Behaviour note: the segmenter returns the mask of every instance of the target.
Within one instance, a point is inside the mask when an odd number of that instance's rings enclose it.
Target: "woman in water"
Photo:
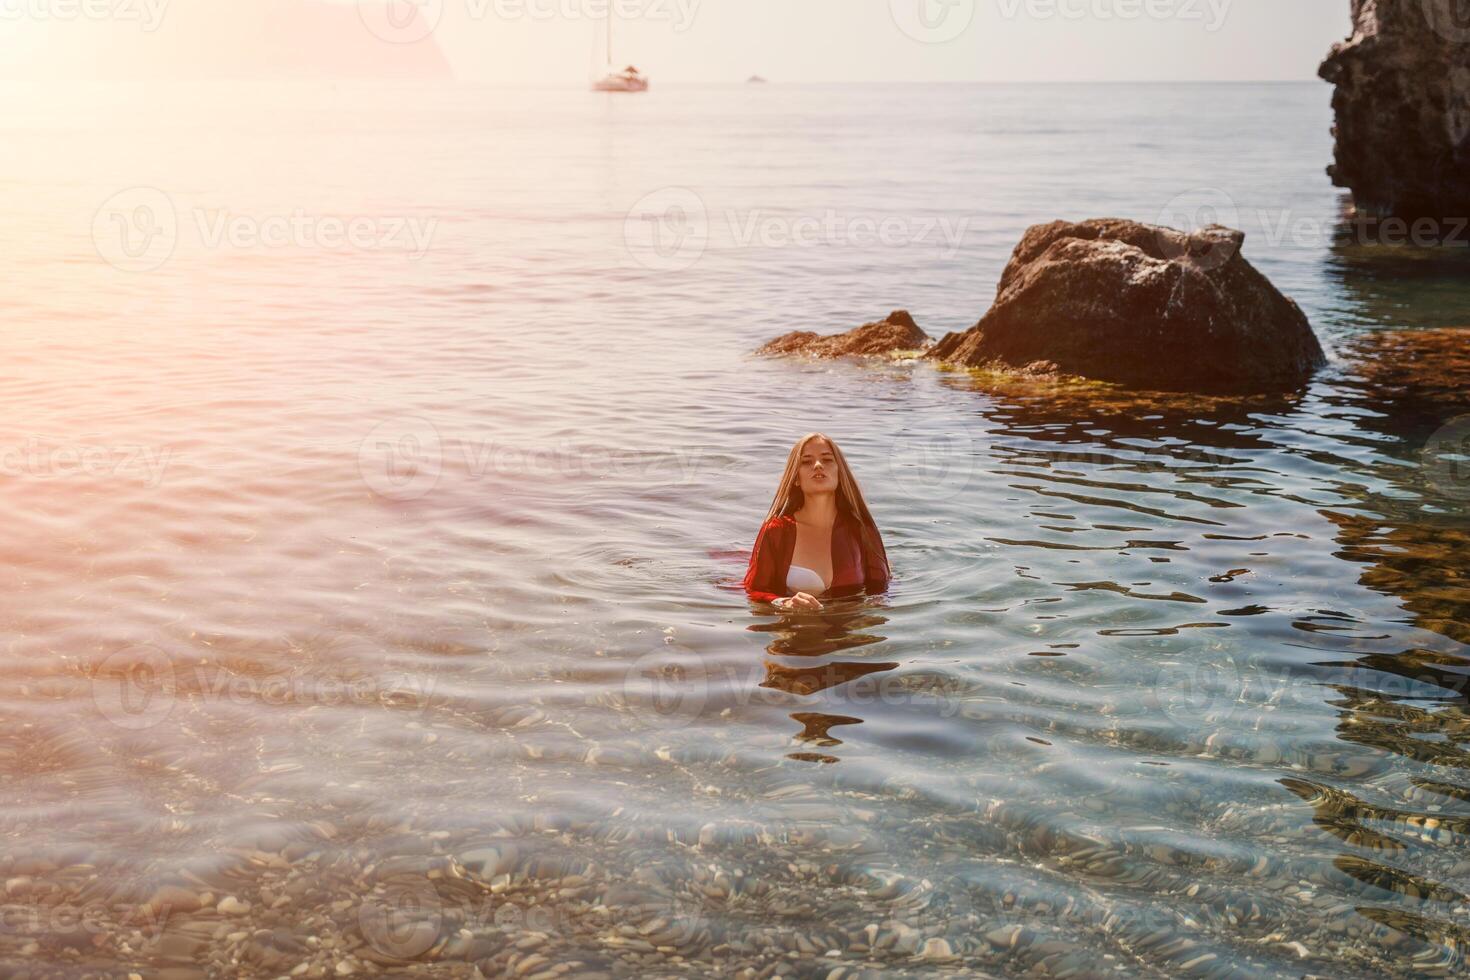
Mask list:
[[[828,598],[885,591],[891,574],[882,540],[853,474],[836,443],[821,433],[811,433],[799,439],[790,454],[774,500],[754,545],[744,585],[750,598],[794,611],[813,612],[824,608],[819,596]]]

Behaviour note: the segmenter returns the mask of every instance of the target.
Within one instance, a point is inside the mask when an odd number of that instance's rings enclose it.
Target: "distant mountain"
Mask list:
[[[449,80],[454,74],[418,4],[405,0],[382,0],[361,4],[315,0],[224,0],[220,2],[139,0],[122,6],[137,16],[124,19],[21,22],[19,34],[0,48],[0,76],[12,78],[137,80],[246,79],[276,80],[317,79]]]

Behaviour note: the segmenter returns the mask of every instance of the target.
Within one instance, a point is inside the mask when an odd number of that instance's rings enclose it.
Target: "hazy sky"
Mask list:
[[[1349,0],[382,0],[365,17],[282,16],[281,10],[300,0],[0,0],[0,73],[56,76],[95,74],[99,50],[110,74],[120,65],[260,65],[263,76],[279,71],[282,47],[305,46],[328,67],[334,60],[334,45],[352,52],[341,59],[359,65],[367,43],[401,64],[437,44],[460,80],[518,84],[585,84],[609,3],[616,9],[616,61],[637,63],[658,83],[742,80],[755,72],[777,81],[1046,81],[1311,79],[1331,44],[1349,31]],[[285,22],[309,22],[328,35],[292,38]],[[241,18],[270,19],[260,30],[239,23]]]
[[[652,75],[672,80],[726,80],[757,73],[781,81],[939,80],[960,81],[1267,79],[1311,80],[1331,44],[1349,33],[1349,0],[859,0],[616,0],[644,15],[616,22],[618,60],[632,60]],[[587,59],[595,24],[561,17],[475,20],[453,6],[446,8],[442,26],[444,47],[459,76],[502,80],[519,75],[549,79]],[[598,0],[524,0],[501,0],[510,9],[580,9]],[[525,66],[507,76],[508,65]]]

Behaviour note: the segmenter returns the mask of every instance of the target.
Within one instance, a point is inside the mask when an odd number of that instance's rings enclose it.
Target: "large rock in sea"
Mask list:
[[[1300,307],[1277,289],[1241,255],[1244,233],[1216,225],[1191,233],[1119,219],[1097,219],[1076,223],[1060,221],[1028,228],[1002,275],[993,308],[970,330],[949,334],[927,353],[928,358],[969,366],[1054,371],[1145,388],[1181,391],[1283,391],[1299,386],[1326,358]]]
[[[1360,214],[1450,222],[1470,215],[1470,3],[1465,0],[1352,0],[1353,35],[1334,46],[1318,72],[1334,86],[1336,161],[1328,170],[1335,184],[1351,189]],[[1440,239],[1463,233],[1464,225],[1440,229]]]
[[[823,336],[811,331],[795,331],[776,338],[761,347],[756,353],[762,355],[802,355],[829,358],[848,356],[874,356],[919,349],[927,346],[932,340],[916,323],[906,310],[898,310],[889,314],[885,320],[869,323],[837,335]]]

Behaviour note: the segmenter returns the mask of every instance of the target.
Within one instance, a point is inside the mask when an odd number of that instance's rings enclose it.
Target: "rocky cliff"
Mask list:
[[[1321,77],[1334,84],[1336,161],[1328,170],[1336,184],[1352,189],[1360,214],[1447,222],[1470,215],[1470,0],[1352,0],[1353,35],[1335,46],[1320,68]]]

